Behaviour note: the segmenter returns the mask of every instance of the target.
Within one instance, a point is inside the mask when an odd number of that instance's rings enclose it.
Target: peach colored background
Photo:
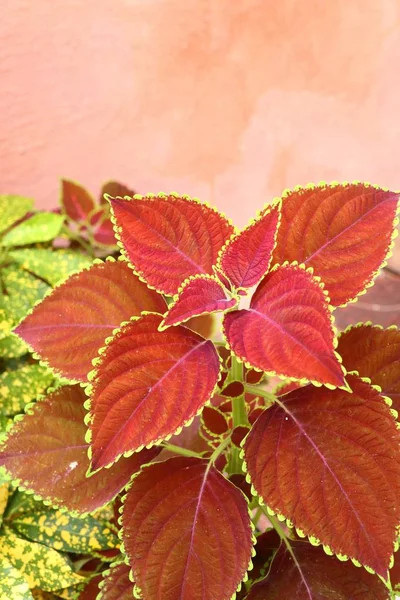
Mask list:
[[[11,0],[2,3],[0,25],[0,192],[15,192],[36,197],[40,207],[56,205],[59,176],[79,180],[97,192],[103,179],[117,178],[143,192],[176,189],[214,202],[242,225],[258,207],[286,187],[323,179],[363,179],[400,189],[400,0],[151,0]]]

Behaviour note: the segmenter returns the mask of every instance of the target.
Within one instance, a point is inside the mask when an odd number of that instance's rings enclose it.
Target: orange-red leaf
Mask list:
[[[252,298],[249,309],[230,312],[224,316],[224,333],[231,348],[238,357],[252,366],[267,372],[300,380],[308,380],[341,387],[344,383],[342,369],[334,350],[334,334],[328,302],[322,289],[311,273],[295,265],[282,265],[271,271],[261,282]]]
[[[92,369],[92,360],[97,354],[98,349],[104,345],[104,340],[123,322],[145,310],[163,313],[166,307],[164,299],[138,279],[126,263],[120,261],[95,264],[88,269],[71,276],[33,309],[32,313],[27,316],[14,331],[34,349],[54,370],[74,381],[86,381],[87,373]]]
[[[267,577],[259,582],[253,585],[246,600],[367,600],[389,600],[390,594],[384,583],[376,576],[356,567],[351,562],[343,563],[333,557],[327,556],[321,548],[316,548],[305,542],[297,541],[290,541],[293,556],[283,543],[274,558]]]
[[[361,324],[342,333],[339,338],[338,351],[342,357],[346,369],[350,371],[357,371],[361,377],[368,377],[376,385],[380,386],[383,394],[389,396],[393,402],[393,408],[400,412],[400,331],[394,328],[385,329],[368,324]]]
[[[332,304],[336,306],[343,304],[355,298],[372,280],[388,254],[394,230],[398,195],[367,184],[359,183],[311,186],[286,192],[283,198],[281,222],[273,259],[274,263],[296,260],[314,268],[316,274],[321,277],[328,291]]]
[[[191,420],[211,396],[218,379],[220,367],[218,356],[213,344],[187,328],[179,326],[161,332],[157,330],[162,317],[155,315],[147,315],[121,328],[103,354],[93,380],[91,411],[92,419],[91,423],[93,463],[95,469],[114,462],[120,455],[163,440]]]
[[[173,303],[169,306],[168,311],[160,327],[161,329],[184,322],[193,317],[204,314],[228,310],[237,304],[236,298],[228,298],[225,290],[221,283],[214,277],[202,275],[188,279],[183,285]]]
[[[62,180],[61,201],[63,207],[68,217],[74,221],[78,222],[87,221],[88,216],[95,207],[95,203],[94,200],[87,190],[81,185],[69,180]]]
[[[305,534],[312,536],[331,549],[334,553],[350,557],[371,568],[384,577],[388,569],[400,519],[400,471],[399,452],[400,432],[387,404],[380,394],[368,384],[351,374],[348,379],[353,392],[307,386],[283,396],[257,420],[245,442],[245,461],[255,489],[272,510],[283,515]]]
[[[116,221],[117,230],[126,255],[138,273],[154,288],[166,294],[173,295],[177,293],[182,282],[191,276],[202,274],[212,274],[219,251],[233,232],[233,227],[224,216],[206,205],[186,197],[159,195],[161,196],[136,196],[132,199],[109,198]]]
[[[110,569],[104,574],[104,578],[100,584],[100,593],[97,597],[97,600],[132,600],[134,585],[130,580],[129,575],[130,571],[130,567],[124,563],[113,564]]]
[[[280,204],[274,204],[265,209],[258,218],[245,229],[230,240],[223,249],[218,261],[218,268],[222,270],[235,288],[249,288],[259,283],[262,278],[268,270],[271,260],[279,224],[280,210]]]
[[[125,550],[129,558],[137,584],[145,600],[230,600],[245,574],[250,562],[252,547],[251,530],[247,504],[242,493],[204,460],[179,457],[147,467],[134,479],[124,502],[122,521],[122,536]]]
[[[86,428],[84,422],[85,411],[83,405],[86,396],[79,385],[62,387],[51,394],[45,399],[37,402],[22,419],[16,422],[0,449],[0,465],[4,465],[13,478],[19,481],[21,485],[55,505],[80,513],[94,511],[113,499],[122,488],[129,482],[131,475],[137,471],[141,465],[152,460],[160,450],[156,448],[143,451],[119,462],[111,468],[95,474],[89,478],[85,477],[89,467],[88,445],[85,441]]]

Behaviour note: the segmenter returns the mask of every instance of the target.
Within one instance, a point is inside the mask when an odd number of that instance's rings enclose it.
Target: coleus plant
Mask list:
[[[56,506],[84,515],[106,504],[125,488],[120,520],[122,548],[128,567],[117,561],[103,590],[103,599],[114,598],[118,580],[127,598],[133,592],[145,600],[226,600],[236,595],[249,600],[290,599],[390,599],[396,582],[390,579],[400,520],[400,433],[396,419],[399,406],[400,336],[398,330],[361,323],[338,336],[334,324],[334,308],[356,300],[371,284],[388,257],[396,234],[398,194],[364,183],[311,185],[286,192],[263,210],[241,233],[221,213],[196,200],[179,195],[108,196],[122,257],[99,262],[73,275],[47,295],[15,329],[39,359],[67,382],[28,408],[25,415],[15,422],[1,448],[0,461],[19,488],[29,490]],[[207,339],[196,331],[197,316],[222,314],[222,327]],[[274,376],[284,379],[283,386],[271,387]]]

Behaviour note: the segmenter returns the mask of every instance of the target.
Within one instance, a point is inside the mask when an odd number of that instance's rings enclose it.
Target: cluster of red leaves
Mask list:
[[[56,505],[83,513],[105,505],[127,486],[120,523],[123,546],[135,583],[130,583],[128,567],[115,565],[102,591],[104,600],[133,592],[145,600],[229,600],[246,580],[239,597],[253,600],[389,599],[388,575],[400,520],[400,434],[396,419],[400,403],[400,333],[363,323],[337,337],[333,315],[334,308],[355,300],[370,285],[389,254],[397,222],[398,195],[365,183],[308,186],[286,193],[262,211],[241,233],[217,210],[184,196],[170,195],[122,197],[108,190],[115,230],[122,253],[121,260],[95,261],[93,266],[70,277],[42,301],[15,329],[41,360],[69,382],[32,406],[10,431],[0,452],[0,461],[18,484]],[[197,333],[193,318],[223,312],[222,331],[224,346]],[[280,536],[270,530],[258,536],[255,552],[252,519],[258,502]],[[270,375],[282,377],[287,384],[273,394],[266,391],[263,378]],[[70,218],[93,212],[94,206],[86,199]],[[168,448],[184,456],[157,456]]]

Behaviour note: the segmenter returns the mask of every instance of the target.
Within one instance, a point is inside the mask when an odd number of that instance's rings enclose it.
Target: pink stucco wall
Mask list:
[[[14,0],[2,4],[0,24],[0,192],[16,192],[36,197],[40,206],[56,204],[60,175],[78,180],[97,191],[102,180],[115,177],[143,192],[174,189],[210,199],[242,225],[261,204],[286,187],[321,179],[365,179],[400,189],[400,4],[398,0],[233,0],[35,0]]]

